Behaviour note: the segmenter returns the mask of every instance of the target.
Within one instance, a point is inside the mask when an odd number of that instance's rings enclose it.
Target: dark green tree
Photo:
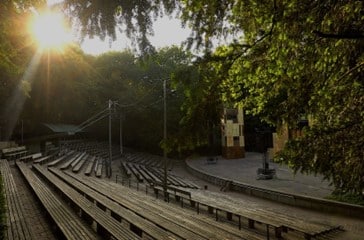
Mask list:
[[[221,36],[225,33],[240,34],[240,37],[227,46],[219,48],[211,57],[211,66],[227,76],[222,84],[226,100],[241,101],[248,112],[259,116],[269,123],[279,126],[283,123],[295,129],[299,120],[303,117],[310,118],[310,126],[306,128],[304,136],[290,141],[278,159],[291,165],[295,171],[321,173],[334,184],[337,189],[362,194],[364,187],[364,160],[363,156],[364,148],[364,117],[363,104],[364,34],[363,1],[357,1],[198,1],[188,1],[182,15],[187,22],[192,22],[195,42],[208,46],[213,36]]]

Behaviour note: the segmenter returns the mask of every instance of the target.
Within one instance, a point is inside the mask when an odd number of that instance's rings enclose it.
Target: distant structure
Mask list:
[[[234,109],[230,108],[225,108],[224,111],[223,116],[221,120],[222,152],[222,156],[227,159],[241,158],[245,157],[245,152],[244,129],[244,123],[243,108],[237,108]]]
[[[286,142],[290,139],[295,139],[300,137],[304,134],[303,133],[302,129],[305,127],[310,125],[310,121],[312,125],[313,120],[311,119],[302,118],[297,124],[297,127],[293,129],[289,129],[287,125],[288,124],[283,124],[278,130],[277,128],[277,132],[273,133],[273,148],[270,149],[269,155],[270,159],[272,159],[276,153],[277,153],[283,149]]]

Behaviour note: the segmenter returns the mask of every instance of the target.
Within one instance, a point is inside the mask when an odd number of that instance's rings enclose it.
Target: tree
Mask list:
[[[363,12],[363,1],[195,1],[186,2],[183,15],[185,21],[192,21],[196,42],[208,46],[210,38],[228,31],[235,34],[241,34],[240,38],[228,46],[219,48],[211,57],[211,65],[228,76],[222,84],[227,87],[224,92],[227,99],[241,101],[248,112],[260,116],[268,122],[279,126],[283,123],[294,129],[301,117],[308,117],[313,120],[305,130],[304,136],[290,141],[278,159],[291,165],[295,171],[321,173],[334,184],[337,189],[362,195],[364,188],[364,138],[363,80],[364,58],[364,37]]]
[[[97,36],[103,40],[108,36],[112,40],[116,40],[116,29],[125,33],[139,49],[141,53],[152,53],[156,50],[154,48],[150,43],[148,37],[153,34],[152,22],[159,16],[165,14],[171,14],[173,10],[177,7],[177,1],[165,0],[151,0],[129,1],[107,0],[109,1],[97,0],[93,1],[73,0],[65,0],[63,5],[66,11],[73,19],[75,24],[79,29],[82,38],[86,36],[92,37]]]
[[[23,97],[27,92],[29,85],[26,81],[22,81],[22,76],[26,69],[28,62],[31,58],[32,54],[32,42],[28,34],[26,23],[30,15],[30,6],[38,7],[44,3],[44,1],[30,0],[26,1],[12,0],[0,2],[0,87],[0,132],[1,138],[7,139],[11,134],[14,122],[16,121],[19,113],[16,108],[20,101],[16,102],[14,100],[14,96],[19,96]]]

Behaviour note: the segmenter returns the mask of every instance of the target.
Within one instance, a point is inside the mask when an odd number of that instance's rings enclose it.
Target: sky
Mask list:
[[[154,32],[154,36],[150,36],[150,40],[153,46],[157,48],[174,45],[179,45],[189,37],[190,33],[190,29],[184,28],[181,27],[181,23],[178,19],[166,17],[164,17],[156,20],[153,25]],[[112,42],[111,47],[108,38],[103,41],[96,37],[92,39],[87,38],[82,42],[81,47],[85,53],[96,55],[109,51],[121,51],[132,47],[131,41],[123,34],[118,32],[116,41]],[[58,3],[62,2],[64,0],[47,0],[49,6]]]
[[[190,34],[190,30],[185,28],[181,28],[181,22],[177,19],[171,19],[168,17],[164,17],[159,19],[153,24],[154,32],[154,36],[150,36],[150,40],[153,46],[157,48],[174,45],[179,45],[188,38]],[[96,55],[105,52],[114,50],[119,51],[124,50],[122,49],[132,48],[131,42],[125,35],[118,33],[117,36],[117,40],[110,45],[108,39],[102,41],[98,38],[90,39],[86,38],[81,46],[84,52]]]

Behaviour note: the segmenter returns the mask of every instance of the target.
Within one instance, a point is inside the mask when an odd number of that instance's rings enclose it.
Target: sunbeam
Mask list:
[[[5,120],[6,120],[5,124],[3,140],[8,141],[12,135],[20,114],[22,111],[27,95],[27,94],[24,88],[25,86],[30,87],[34,79],[34,76],[38,68],[42,55],[42,51],[39,49],[34,55],[31,60],[27,68],[18,84],[13,93],[5,105],[5,108],[3,114]]]

